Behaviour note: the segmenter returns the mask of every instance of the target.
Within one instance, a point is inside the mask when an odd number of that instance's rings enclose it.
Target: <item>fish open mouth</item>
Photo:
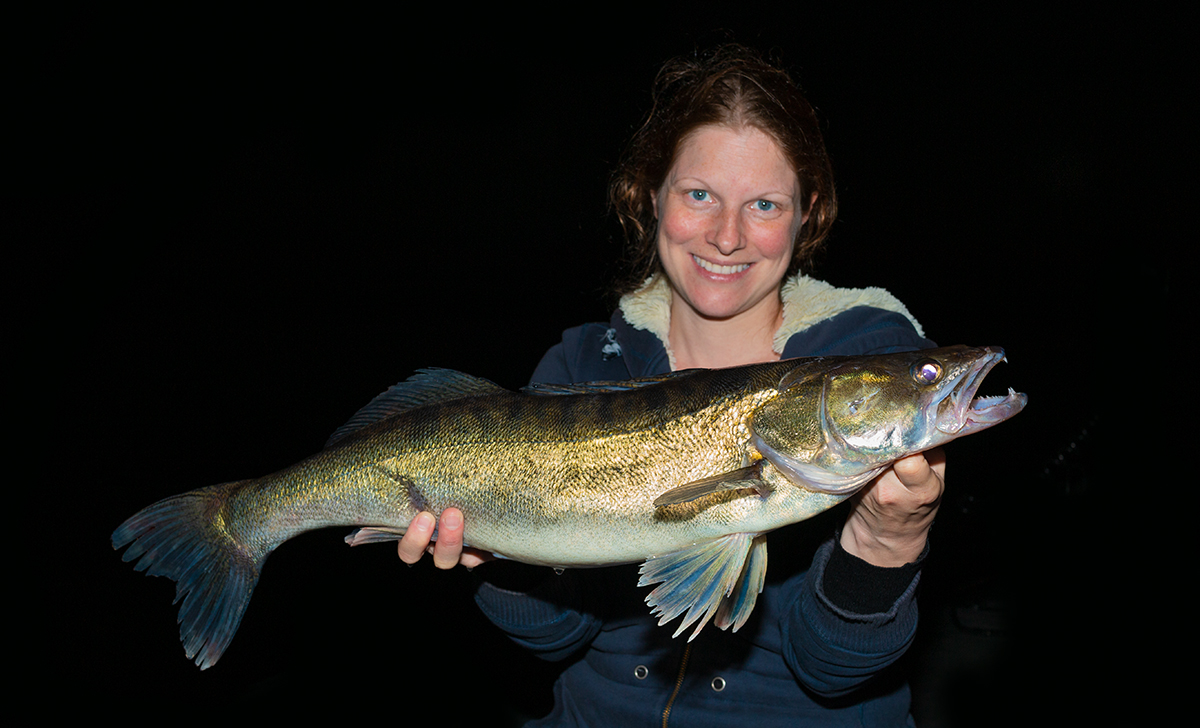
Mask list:
[[[940,407],[936,425],[937,429],[948,434],[960,436],[984,429],[1012,417],[1023,409],[1027,401],[1027,395],[1015,392],[1011,387],[1007,395],[975,397],[976,393],[983,380],[991,369],[1006,358],[1003,349],[996,347],[986,347],[987,354],[979,359],[963,376]]]

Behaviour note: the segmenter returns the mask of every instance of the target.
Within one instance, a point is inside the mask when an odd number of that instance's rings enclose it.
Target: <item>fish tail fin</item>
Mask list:
[[[226,528],[222,507],[230,495],[250,481],[238,481],[195,490],[164,499],[145,508],[124,522],[111,536],[114,550],[129,545],[122,558],[126,561],[138,560],[134,569],[156,576],[166,576],[177,582],[175,603],[182,603],[178,617],[181,638],[188,658],[193,659],[202,670],[214,665],[232,640],[259,577],[261,566],[272,549],[267,548],[256,555],[249,545],[240,543]]]

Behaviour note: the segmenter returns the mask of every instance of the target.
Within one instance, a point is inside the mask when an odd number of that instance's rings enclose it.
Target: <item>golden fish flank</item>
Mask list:
[[[1000,422],[1021,410],[1025,395],[974,399],[981,379],[1004,355],[999,348],[952,347],[880,356],[800,359],[719,370],[693,370],[644,380],[530,387],[520,393],[450,370],[426,370],[380,395],[336,432],[322,452],[272,475],[194,490],[155,503],[127,520],[113,533],[113,544],[142,571],[175,579],[182,604],[179,617],[185,653],[204,669],[216,662],[232,640],[266,558],[279,544],[307,530],[338,525],[361,526],[346,539],[352,545],[398,539],[417,512],[461,508],[470,545],[511,559],[560,568],[643,562],[640,585],[658,585],[646,598],[663,623],[685,614],[676,635],[694,623],[693,638],[710,619],[720,628],[739,628],[752,612],[766,569],[766,532],[817,514],[849,496],[895,460]]]

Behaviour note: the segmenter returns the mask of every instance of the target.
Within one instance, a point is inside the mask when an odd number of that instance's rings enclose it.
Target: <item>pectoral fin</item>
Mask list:
[[[686,503],[716,492],[745,489],[754,489],[761,497],[770,494],[771,487],[761,479],[761,465],[758,461],[750,466],[691,482],[667,491],[656,498],[652,504],[657,507]]]
[[[735,630],[741,626],[752,611],[765,576],[766,556],[765,540],[757,534],[737,533],[685,550],[647,560],[641,567],[639,586],[659,585],[645,598],[654,615],[659,617],[660,626],[687,612],[685,617],[673,636],[677,636],[694,623],[698,623],[689,640],[694,639],[709,620],[720,611],[716,624],[723,629],[733,625]]]
[[[872,468],[856,474],[844,474],[834,473],[791,457],[774,449],[755,433],[752,439],[752,443],[762,456],[783,473],[791,483],[815,492],[833,495],[851,495],[883,471],[882,467]]]

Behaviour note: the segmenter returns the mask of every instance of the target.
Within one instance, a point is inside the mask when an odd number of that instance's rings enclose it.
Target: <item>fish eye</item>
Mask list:
[[[942,367],[937,361],[930,359],[922,359],[914,364],[911,371],[913,378],[918,384],[929,385],[936,383],[942,377]]]

